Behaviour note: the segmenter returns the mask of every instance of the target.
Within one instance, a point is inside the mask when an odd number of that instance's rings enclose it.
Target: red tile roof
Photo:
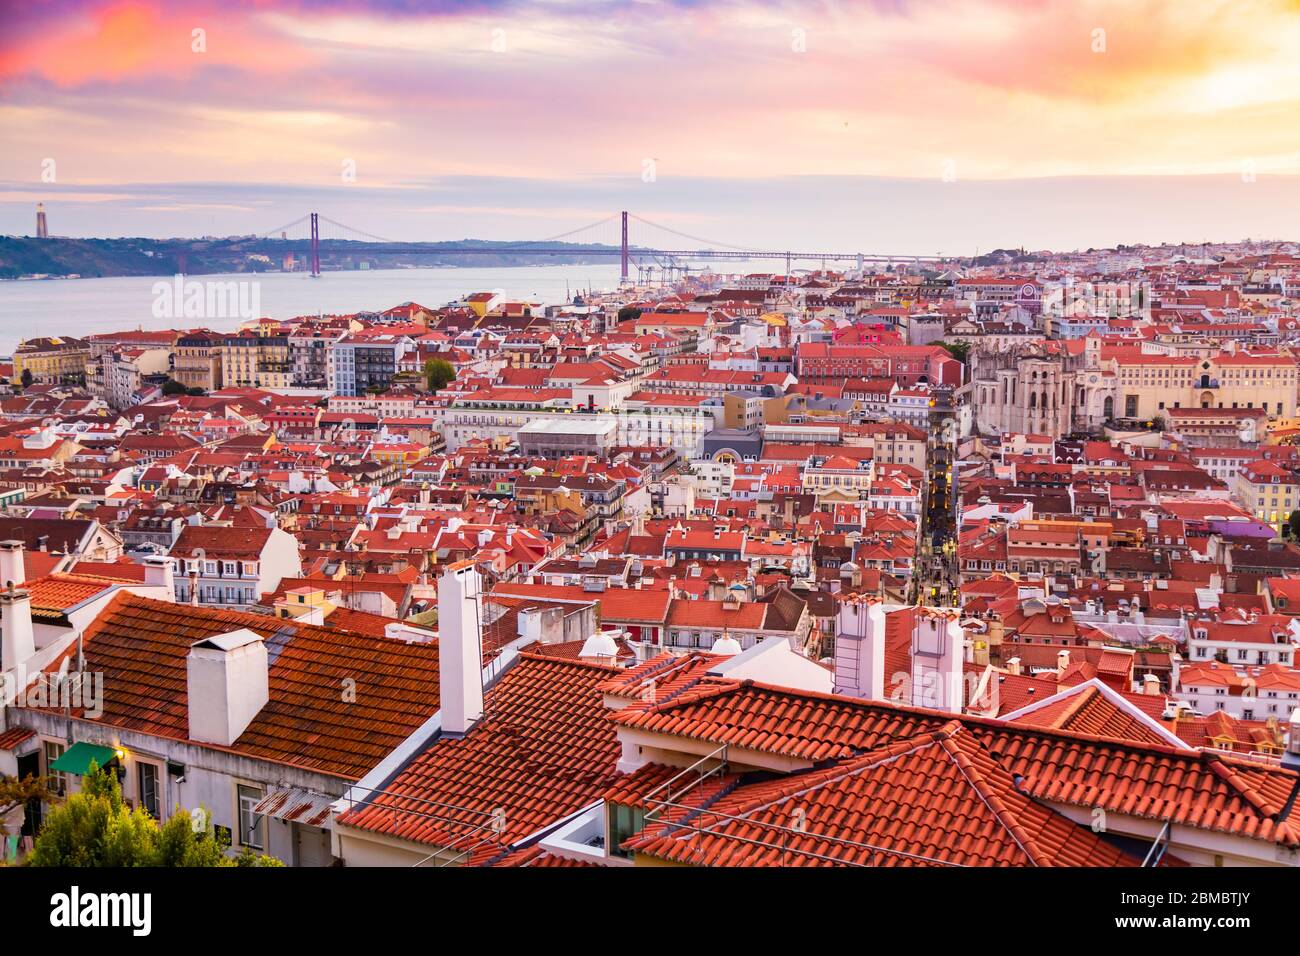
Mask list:
[[[840,865],[903,866],[1139,866],[1139,860],[1021,792],[1013,775],[1001,766],[974,732],[955,721],[890,743],[831,767],[746,785],[738,776],[722,783],[720,799],[704,787],[686,797],[686,805],[669,809],[622,846],[648,856],[696,865],[795,866]]]
[[[187,657],[193,642],[244,627],[266,638],[269,654],[269,700],[229,750],[243,755],[358,780],[429,718],[438,707],[438,657],[436,644],[409,643],[298,624],[263,615],[162,602],[123,593],[114,598],[83,635],[87,671],[104,673],[103,712],[97,723],[178,740],[188,740]],[[342,693],[347,679],[355,681],[355,700]],[[73,718],[91,719],[74,710]]]
[[[336,818],[341,824],[433,846],[467,847],[479,841],[472,833],[498,808],[506,815],[501,833],[474,852],[470,862],[488,862],[519,840],[593,802],[613,783],[620,746],[596,688],[617,671],[606,666],[526,653],[485,696],[485,717],[462,738],[440,738],[406,765],[381,792]]]
[[[1117,704],[1093,683],[1089,682],[1070,688],[1039,708],[1009,717],[1010,722],[1039,727],[1069,730],[1090,736],[1168,745],[1172,741],[1139,717],[1136,711],[1129,711]]]
[[[22,727],[15,727],[0,733],[0,750],[6,750],[11,751],[35,735],[35,731],[30,730]]]
[[[1093,737],[1073,732],[1008,724],[991,719],[966,716],[960,719],[1011,773],[1023,776],[1022,790],[1035,798],[1225,832],[1300,847],[1300,831],[1283,811],[1300,777],[1294,770],[1249,762],[1226,755]],[[692,686],[661,702],[632,704],[610,717],[621,726],[808,761],[843,760],[944,725],[953,715],[930,710],[705,676]]]

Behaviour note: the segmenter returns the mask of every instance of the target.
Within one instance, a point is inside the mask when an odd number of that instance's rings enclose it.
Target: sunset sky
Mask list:
[[[954,0],[798,3],[558,0],[548,3],[5,2],[0,41],[0,232],[31,233],[34,202],[45,201],[56,235],[163,235],[261,232],[313,210],[385,236],[416,239],[544,237],[625,208],[687,232],[732,243],[956,253],[999,244],[1066,247],[1136,241],[1229,239],[1300,234],[1300,2]],[[55,182],[41,180],[52,158]]]

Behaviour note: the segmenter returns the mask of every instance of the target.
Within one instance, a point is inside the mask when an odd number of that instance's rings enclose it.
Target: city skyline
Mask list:
[[[1003,244],[1067,249],[1114,243],[1282,238],[1300,193],[1296,67],[1286,52],[1300,32],[1294,3],[1023,4],[970,0],[943,4],[575,3],[556,7],[484,2],[413,11],[408,4],[230,4],[76,3],[8,10],[6,38],[0,42],[0,112],[9,146],[0,162],[0,230],[30,234],[35,202],[46,202],[54,235],[222,235],[264,231],[316,207],[356,226],[400,239],[517,238],[549,235],[624,208],[724,241],[885,248],[900,252],[966,254]],[[944,28],[959,17],[965,25],[959,38]]]

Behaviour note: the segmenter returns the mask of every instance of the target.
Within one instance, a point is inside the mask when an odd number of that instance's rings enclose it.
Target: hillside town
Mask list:
[[[973,260],[783,273],[702,274],[543,304],[480,291],[446,304],[404,302],[373,313],[254,319],[232,328],[129,329],[70,338],[44,315],[0,369],[0,777],[45,779],[48,791],[0,809],[0,852],[14,864],[32,854],[46,818],[94,772],[112,771],[127,804],[157,818],[202,806],[231,855],[247,849],[294,866],[638,867],[1191,867],[1300,865],[1300,245],[1276,242],[1000,253]]]

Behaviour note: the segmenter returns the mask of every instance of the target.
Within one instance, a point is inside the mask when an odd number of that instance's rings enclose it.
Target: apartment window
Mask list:
[[[138,765],[138,777],[140,806],[156,819],[159,817],[159,771],[156,764],[141,762]]]
[[[51,779],[51,786],[55,793],[62,795],[66,790],[66,775],[62,772],[50,770],[51,765],[64,754],[66,748],[63,743],[54,741],[44,741],[43,746],[45,769],[45,775]]]
[[[254,812],[254,808],[263,798],[264,794],[261,788],[242,785],[237,785],[239,833],[239,844],[258,850],[265,850],[266,836],[265,816]]]

